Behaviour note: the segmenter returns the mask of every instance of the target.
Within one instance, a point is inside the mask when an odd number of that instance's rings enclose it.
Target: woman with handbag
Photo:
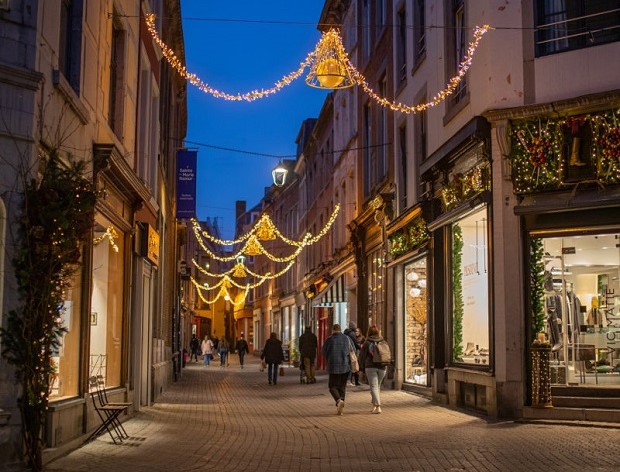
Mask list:
[[[210,360],[212,359],[213,349],[213,344],[208,335],[207,335],[202,342],[201,346],[201,350],[203,355],[203,362],[205,366],[205,367],[210,365]]]
[[[260,359],[265,361],[267,365],[268,381],[270,385],[276,385],[278,376],[278,367],[283,361],[284,357],[282,347],[282,342],[277,337],[276,333],[272,332],[269,339],[266,342]]]

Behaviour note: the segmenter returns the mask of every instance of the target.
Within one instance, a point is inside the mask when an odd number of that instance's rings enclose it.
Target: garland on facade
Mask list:
[[[462,361],[463,349],[463,327],[464,307],[462,281],[462,265],[463,243],[462,229],[457,223],[453,227],[452,277],[453,299],[453,360],[458,361]]]
[[[564,185],[564,176],[567,164],[562,152],[565,147],[565,129],[577,120],[590,128],[592,136],[592,154],[591,161],[594,168],[594,178],[601,184],[620,184],[620,111],[609,111],[604,113],[586,115],[555,120],[542,118],[537,121],[522,120],[513,122],[511,136],[512,142],[510,158],[512,165],[512,176],[515,193],[529,193],[540,191],[561,189]]]
[[[409,225],[397,231],[388,237],[389,243],[389,252],[392,256],[397,257],[410,251],[429,240],[429,235],[426,223],[423,218],[417,218]]]
[[[544,288],[544,276],[545,268],[543,256],[544,252],[542,239],[538,238],[532,238],[530,245],[530,287],[531,305],[532,335],[535,339],[537,333],[542,333],[545,329]]]
[[[441,188],[441,198],[445,211],[449,211],[465,201],[470,199],[483,192],[490,189],[490,171],[488,162],[483,162],[470,170],[464,174],[455,174],[450,182]]]
[[[17,225],[18,237],[12,262],[15,271],[20,307],[8,313],[5,328],[0,328],[0,337],[2,341],[2,355],[15,369],[16,382],[20,387],[20,395],[17,401],[21,415],[22,435],[24,454],[30,471],[42,471],[42,447],[51,383],[56,371],[51,355],[60,345],[65,330],[62,317],[63,301],[70,282],[79,265],[81,255],[80,246],[91,234],[94,222],[94,212],[96,197],[94,185],[83,178],[84,162],[64,166],[56,152],[52,152],[44,167],[40,180],[30,180],[25,183],[23,194],[23,210]]]

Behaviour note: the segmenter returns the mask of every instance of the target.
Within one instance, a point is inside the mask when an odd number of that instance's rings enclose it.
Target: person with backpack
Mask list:
[[[368,329],[366,340],[363,344],[360,351],[359,360],[360,369],[366,374],[370,388],[372,405],[371,413],[376,414],[381,414],[380,388],[387,371],[387,366],[392,363],[391,351],[388,344],[381,335],[379,329],[376,325],[372,325]]]

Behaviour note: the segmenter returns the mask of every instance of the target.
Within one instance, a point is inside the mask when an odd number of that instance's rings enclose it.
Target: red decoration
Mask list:
[[[552,142],[548,139],[541,137],[539,137],[532,145],[527,148],[530,156],[530,160],[535,167],[544,166],[546,163],[548,154],[550,154],[552,149]]]
[[[611,128],[607,133],[603,133],[600,139],[600,144],[603,157],[612,161],[616,159],[620,162],[620,128]]]

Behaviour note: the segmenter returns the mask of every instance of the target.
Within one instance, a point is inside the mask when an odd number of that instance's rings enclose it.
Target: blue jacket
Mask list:
[[[327,362],[327,370],[329,374],[342,374],[350,372],[350,366],[349,353],[352,349],[352,343],[347,335],[340,332],[336,332],[326,339],[322,348],[322,354],[325,358]]]

